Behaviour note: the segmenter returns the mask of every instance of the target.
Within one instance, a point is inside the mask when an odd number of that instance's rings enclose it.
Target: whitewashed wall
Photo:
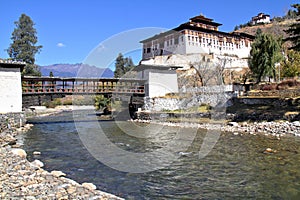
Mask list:
[[[0,66],[0,113],[19,112],[23,111],[22,110],[22,95],[21,80],[21,76],[20,69],[18,68],[1,68]]]
[[[151,97],[155,97],[164,96],[168,93],[177,93],[178,91],[177,75],[175,71],[169,71],[165,72],[149,72],[149,92],[148,96]]]
[[[138,73],[138,78],[142,79],[146,79],[146,86],[145,90],[146,96],[151,97],[149,98],[165,96],[168,93],[177,93],[178,91],[177,75],[176,71],[170,70],[161,70],[151,69],[147,69]]]

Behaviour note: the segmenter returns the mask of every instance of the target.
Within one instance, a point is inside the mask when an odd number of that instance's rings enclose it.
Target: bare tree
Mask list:
[[[215,65],[216,65],[215,69],[216,77],[216,83],[217,85],[221,85],[225,83],[224,81],[225,79],[225,70],[227,65],[231,65],[232,59],[228,57],[219,57],[217,58],[218,60]],[[229,73],[229,76],[231,76],[231,73]]]
[[[190,63],[190,67],[195,69],[197,74],[201,80],[202,86],[207,86],[213,84],[214,84],[215,75],[214,71],[215,67],[213,63],[208,61],[202,60],[203,61],[199,61],[192,63]]]

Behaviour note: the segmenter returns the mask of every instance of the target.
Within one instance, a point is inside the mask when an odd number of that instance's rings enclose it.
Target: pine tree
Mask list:
[[[271,77],[276,78],[276,74],[275,63],[279,63],[282,58],[281,49],[281,39],[276,38],[272,35],[270,34],[262,33],[260,29],[258,29],[256,35],[256,37],[251,46],[250,56],[249,63],[249,67],[253,74],[256,78],[257,80],[257,84],[259,81],[260,83],[262,78],[267,77]]]
[[[12,42],[7,50],[8,54],[9,54],[10,58],[20,61],[22,61],[26,63],[26,65],[23,72],[23,75],[39,75],[41,74],[39,70],[38,66],[35,65],[35,54],[39,52],[42,47],[43,46],[36,46],[37,41],[37,33],[35,28],[34,27],[34,23],[28,15],[22,14],[19,19],[19,20],[15,22],[16,27],[13,32],[11,38]]]
[[[284,40],[289,41],[291,41],[293,46],[289,49],[293,49],[297,51],[300,51],[300,4],[295,4],[291,6],[298,10],[294,13],[296,16],[296,22],[291,25],[285,32],[289,34],[289,37]]]
[[[50,77],[54,77],[54,75],[52,71],[50,71],[49,76]]]
[[[123,76],[121,75],[124,75],[125,68],[125,64],[123,55],[120,52],[117,58],[116,57],[115,67],[114,76],[115,78],[119,78]]]
[[[135,66],[131,58],[130,57],[128,58],[126,57],[125,59],[121,53],[120,52],[117,58],[116,57],[115,66],[114,77],[116,78],[120,78],[124,76],[127,72],[131,71]]]

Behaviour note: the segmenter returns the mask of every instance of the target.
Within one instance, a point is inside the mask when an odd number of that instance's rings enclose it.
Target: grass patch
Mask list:
[[[180,113],[206,113],[210,111],[211,110],[211,106],[204,104],[203,105],[191,107],[191,108],[184,109],[172,110],[162,110],[162,112],[169,113],[175,113],[173,114]]]

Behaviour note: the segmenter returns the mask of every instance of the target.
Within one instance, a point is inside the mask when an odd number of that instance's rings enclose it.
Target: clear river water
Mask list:
[[[150,152],[164,148],[176,136],[176,128],[156,125],[149,128],[150,132],[155,129],[160,131],[148,137],[137,137],[127,134],[128,130],[136,131],[130,122],[124,122],[120,125],[114,121],[95,120],[95,115],[83,110],[75,119],[72,112],[64,112],[57,115],[40,118],[33,118],[28,121],[34,124],[34,128],[23,136],[24,148],[27,152],[29,160],[39,159],[45,164],[45,170],[60,170],[67,174],[67,177],[75,180],[80,183],[92,181],[99,189],[127,199],[300,199],[300,138],[292,136],[286,136],[278,140],[270,136],[258,135],[234,135],[230,133],[222,133],[214,147],[206,157],[200,159],[198,153],[208,131],[186,128],[180,130],[184,133],[195,132],[191,145],[184,151],[179,150],[170,152],[175,155],[175,159],[170,163],[159,169],[142,173],[120,171],[105,165],[88,151],[89,147],[85,145],[78,131],[83,132],[92,137],[99,133],[99,125],[112,144],[125,151],[136,153],[141,152]],[[162,153],[160,159],[160,154],[156,154],[154,161],[165,160],[166,156]],[[271,148],[277,152],[271,153],[264,153],[265,148]],[[33,155],[33,151],[40,151],[42,155]],[[94,142],[103,148],[101,141]],[[132,169],[136,168],[136,163],[132,163]],[[124,131],[125,126],[131,127]],[[173,143],[175,150],[177,143]],[[141,123],[141,127],[146,125]],[[114,155],[110,155],[112,160]]]

